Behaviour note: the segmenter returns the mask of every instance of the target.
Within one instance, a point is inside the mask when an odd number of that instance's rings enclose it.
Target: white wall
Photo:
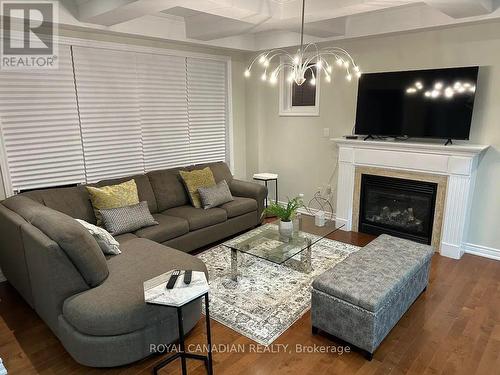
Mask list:
[[[457,27],[442,30],[418,32],[353,40],[335,44],[347,48],[365,72],[374,72],[458,66],[481,65],[475,109],[471,133],[471,142],[492,145],[480,162],[468,236],[468,243],[495,248],[500,248],[500,138],[500,21],[482,24]],[[355,120],[356,95],[357,83],[348,83],[340,74],[331,86],[322,81],[319,117],[278,117],[278,87],[271,87],[257,79],[250,79],[247,83],[246,100],[247,172],[249,176],[256,171],[270,171],[279,173],[280,199],[303,192],[309,199],[318,186],[327,184],[337,162],[336,146],[323,136],[323,128],[330,128],[331,137],[338,137],[350,133]],[[332,183],[336,185],[336,175]]]

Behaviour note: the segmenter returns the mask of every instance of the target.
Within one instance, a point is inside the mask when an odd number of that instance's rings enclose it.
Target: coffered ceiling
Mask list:
[[[300,26],[301,0],[67,0],[61,1],[60,22],[67,24],[189,42],[247,50],[254,50],[297,45]],[[306,41],[323,41],[446,26],[461,23],[479,22],[500,18],[499,0],[306,0],[305,25]]]

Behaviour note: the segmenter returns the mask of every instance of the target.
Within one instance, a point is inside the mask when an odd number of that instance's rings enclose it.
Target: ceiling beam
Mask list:
[[[427,4],[438,9],[449,16],[456,19],[484,15],[492,13],[496,7],[493,0],[424,0]]]

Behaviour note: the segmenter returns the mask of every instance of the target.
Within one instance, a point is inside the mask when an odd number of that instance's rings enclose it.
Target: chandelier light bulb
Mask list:
[[[321,68],[322,66],[322,61],[320,60],[319,59],[316,63],[317,68]]]
[[[351,81],[352,79],[352,75],[350,74],[349,73],[346,77],[347,81]]]
[[[294,64],[297,64],[295,65],[299,64],[300,60],[299,56],[297,55],[295,55],[293,60]]]
[[[246,69],[244,73],[244,76],[248,78],[249,76],[250,78],[250,70],[248,69]]]
[[[420,90],[424,87],[423,86],[422,82],[418,81],[415,83],[415,87],[419,90]]]
[[[470,92],[473,93],[476,91],[476,86],[471,86],[469,89]]]
[[[270,83],[272,84],[276,84],[277,80],[277,78],[274,74],[270,76]]]
[[[344,61],[344,67],[348,68],[350,65],[349,61]]]
[[[425,97],[431,97],[431,92],[430,91],[426,91],[424,94]]]
[[[342,66],[344,63],[344,61],[340,58],[339,57],[336,61],[336,62],[338,66]]]
[[[417,92],[417,89],[413,87],[409,87],[408,89],[407,87],[406,93],[411,94],[413,94]]]
[[[452,98],[454,95],[454,91],[452,87],[447,87],[445,90],[444,94],[446,98]]]
[[[331,81],[331,76],[327,74],[325,77],[326,80],[329,84]]]
[[[453,87],[454,87],[455,90],[458,90],[462,85],[460,81],[456,81],[458,82],[455,82]]]
[[[314,77],[310,80],[310,84],[314,86],[315,84],[316,86],[316,80]]]
[[[266,73],[263,73],[261,77],[262,82],[263,81],[266,81],[267,79]]]
[[[328,65],[326,69],[328,73],[330,73],[331,75],[332,71],[332,66],[330,65]]]
[[[259,63],[263,64],[266,60],[266,56],[265,55],[261,55],[259,59]]]
[[[269,60],[265,59],[264,63],[263,61],[263,66],[266,67],[270,66],[269,65]]]
[[[357,79],[358,77],[359,79],[362,75],[362,72],[360,71],[356,72]]]
[[[441,82],[437,82],[436,84],[435,82],[434,88],[437,90],[441,90],[443,87],[443,83]]]

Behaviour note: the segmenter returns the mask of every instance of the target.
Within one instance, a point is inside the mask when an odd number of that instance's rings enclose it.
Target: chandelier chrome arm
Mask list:
[[[361,71],[350,54],[345,49],[338,47],[329,47],[319,48],[316,43],[308,43],[304,46],[304,22],[305,0],[303,0],[302,8],[300,48],[298,49],[296,54],[292,56],[289,52],[282,48],[262,52],[255,57],[248,66],[244,73],[245,77],[249,77],[256,61],[264,67],[264,72],[261,77],[262,80],[266,81],[268,77],[267,71],[276,57],[280,57],[280,63],[273,69],[269,77],[269,82],[273,84],[277,82],[277,75],[290,69],[291,73],[289,79],[293,80],[297,85],[301,85],[306,81],[305,74],[310,69],[312,76],[310,83],[314,85],[319,72],[324,72],[326,81],[331,82],[331,77],[333,73],[333,64],[329,63],[327,57],[333,57],[337,66],[345,70],[347,80],[351,81],[353,77],[350,69],[352,68],[358,78],[361,76]],[[314,51],[308,52],[311,48]],[[316,76],[315,73],[314,67],[316,67]]]

